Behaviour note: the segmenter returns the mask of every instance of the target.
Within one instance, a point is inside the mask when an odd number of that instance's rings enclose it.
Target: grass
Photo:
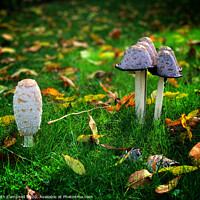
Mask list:
[[[90,37],[90,33],[98,34],[107,44],[120,49],[124,52],[126,48],[136,43],[140,37],[154,35],[155,39],[154,43],[157,49],[164,45],[169,46],[173,49],[178,60],[188,63],[189,67],[183,66],[183,77],[177,80],[179,87],[177,88],[166,82],[165,91],[188,93],[188,97],[177,99],[165,99],[163,103],[162,115],[159,124],[153,125],[154,104],[147,105],[146,121],[142,129],[136,122],[135,108],[124,108],[113,114],[100,109],[89,112],[97,124],[99,134],[105,134],[104,138],[100,138],[100,143],[107,144],[117,147],[130,147],[141,148],[143,160],[139,160],[135,162],[124,161],[121,165],[110,167],[118,161],[123,152],[117,155],[115,150],[108,150],[99,145],[77,143],[76,138],[82,134],[91,134],[89,124],[89,117],[86,113],[69,117],[48,126],[47,122],[69,113],[80,112],[94,107],[82,103],[72,108],[55,111],[59,104],[51,101],[51,97],[43,96],[43,111],[41,128],[34,137],[35,145],[31,148],[23,148],[21,144],[23,142],[21,137],[17,135],[17,143],[1,151],[1,154],[13,154],[24,158],[14,162],[10,159],[0,162],[0,196],[20,196],[28,194],[25,185],[34,190],[40,192],[42,196],[91,196],[96,199],[198,199],[200,175],[198,170],[183,175],[176,188],[166,194],[156,194],[155,189],[158,185],[166,183],[165,177],[153,176],[153,183],[142,189],[130,189],[126,194],[128,177],[137,170],[146,169],[146,164],[145,160],[148,156],[160,154],[177,161],[182,165],[191,165],[188,154],[191,149],[199,140],[200,126],[192,128],[193,137],[191,142],[186,139],[184,145],[179,140],[180,131],[172,136],[165,129],[165,117],[174,120],[180,118],[182,113],[187,113],[200,108],[200,97],[193,89],[199,89],[200,84],[199,77],[199,46],[195,45],[196,54],[192,57],[188,55],[189,49],[187,42],[191,40],[200,40],[200,30],[198,26],[192,23],[190,15],[178,15],[178,21],[172,10],[166,9],[165,4],[149,4],[142,2],[133,3],[129,1],[124,2],[104,1],[96,3],[87,0],[78,2],[55,2],[29,7],[22,12],[12,12],[5,15],[1,11],[1,22],[11,25],[11,29],[1,28],[0,33],[8,33],[14,35],[14,40],[8,43],[0,37],[1,46],[11,47],[16,50],[16,54],[1,54],[1,60],[9,57],[24,56],[28,60],[15,62],[13,66],[8,69],[9,76],[21,68],[34,69],[40,75],[36,76],[21,74],[19,80],[26,78],[32,78],[36,80],[41,90],[53,87],[66,96],[72,96],[78,92],[80,97],[90,94],[106,94],[99,85],[99,80],[110,86],[110,90],[118,92],[120,98],[134,91],[134,77],[125,72],[118,71],[113,66],[123,58],[100,58],[101,46],[95,43]],[[60,53],[64,55],[63,59],[56,58],[53,62],[60,63],[62,67],[72,66],[79,69],[75,83],[79,88],[77,92],[72,88],[65,88],[57,73],[43,71],[45,55],[56,56]],[[63,54],[61,46],[57,43],[63,38],[68,40],[76,35],[78,41],[88,42],[88,48],[69,48],[71,52]],[[61,154],[68,155],[81,161],[87,171],[86,175],[81,176],[73,172],[66,164]],[[3,92],[0,96],[0,116],[13,115],[12,93],[3,98]],[[115,73],[110,83],[99,79],[87,79],[86,76],[98,70]],[[24,47],[29,47],[37,40],[44,42],[48,41],[52,44],[34,53],[28,52],[22,53]],[[0,140],[17,131],[17,127],[14,123],[7,126],[0,126]],[[158,77],[149,75],[147,85],[147,96],[149,99],[152,91],[157,89]],[[89,59],[96,61],[106,60],[102,65],[95,65],[79,55],[84,50],[90,52]],[[108,36],[109,32],[114,28],[121,28],[121,35],[119,39],[114,39]],[[15,80],[3,80],[0,84],[12,89],[18,84]],[[165,13],[165,17],[161,17],[161,13]],[[1,64],[2,68],[8,64]],[[174,7],[174,13],[178,9]]]

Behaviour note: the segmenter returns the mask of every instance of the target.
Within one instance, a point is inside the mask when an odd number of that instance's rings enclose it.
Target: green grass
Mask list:
[[[0,195],[22,196],[27,194],[26,185],[33,190],[40,192],[42,196],[58,196],[62,195],[71,196],[91,196],[95,199],[198,199],[200,175],[198,170],[183,175],[176,188],[165,194],[156,194],[155,189],[158,185],[166,183],[165,177],[154,175],[153,183],[142,189],[130,189],[126,194],[128,177],[137,170],[146,169],[146,158],[151,155],[162,154],[170,159],[178,161],[182,165],[191,165],[188,154],[191,149],[199,140],[200,126],[192,128],[193,137],[191,142],[187,138],[184,145],[179,141],[180,131],[172,136],[165,129],[165,118],[178,119],[183,113],[187,114],[192,111],[200,108],[200,96],[193,91],[200,88],[199,71],[200,59],[199,54],[200,46],[194,45],[196,52],[194,57],[188,55],[189,47],[186,43],[190,40],[200,40],[200,28],[194,24],[190,15],[179,15],[178,22],[175,14],[160,3],[158,7],[144,2],[136,2],[126,1],[126,3],[111,1],[103,1],[96,3],[87,0],[78,2],[53,2],[32,7],[28,7],[22,12],[12,12],[5,15],[1,14],[1,24],[6,23],[14,26],[11,30],[1,27],[0,34],[7,33],[14,35],[14,41],[6,42],[1,36],[0,40],[1,46],[11,47],[16,50],[16,54],[1,54],[1,60],[9,57],[24,56],[28,60],[15,62],[13,66],[8,69],[9,76],[21,68],[34,69],[40,75],[34,76],[23,74],[18,79],[32,78],[36,80],[41,90],[52,87],[56,89],[67,97],[79,93],[79,98],[89,94],[106,94],[98,83],[102,81],[105,85],[106,80],[94,79],[87,79],[87,75],[99,70],[116,73],[109,85],[114,85],[110,90],[118,92],[120,98],[135,91],[134,77],[126,72],[118,71],[113,66],[123,58],[109,58],[101,65],[95,65],[80,56],[80,51],[87,50],[91,53],[89,58],[95,61],[103,60],[98,56],[101,51],[101,45],[95,44],[91,38],[90,33],[98,34],[107,44],[120,49],[124,52],[126,48],[136,43],[140,37],[154,35],[156,39],[154,43],[157,49],[164,45],[169,46],[174,50],[178,61],[186,61],[190,67],[183,66],[183,77],[177,80],[179,89],[166,82],[165,91],[188,93],[188,97],[177,99],[164,99],[161,119],[158,125],[153,125],[154,104],[147,105],[146,118],[145,124],[141,128],[136,122],[135,108],[124,108],[113,114],[101,109],[94,110],[90,112],[97,125],[99,134],[106,134],[100,140],[100,144],[108,144],[119,148],[126,147],[141,148],[143,160],[139,160],[135,162],[124,161],[121,165],[110,167],[118,161],[123,152],[116,154],[116,151],[106,149],[98,145],[77,143],[76,138],[81,134],[91,134],[88,112],[68,117],[60,121],[48,125],[47,122],[61,117],[66,114],[88,110],[94,107],[81,103],[72,108],[55,111],[59,104],[51,102],[51,97],[43,96],[43,111],[41,128],[34,137],[35,145],[31,148],[22,148],[23,139],[17,135],[17,142],[8,148],[1,151],[0,154],[13,154],[23,158],[15,162],[9,160],[0,162]],[[61,45],[56,46],[60,39],[69,39],[76,36],[79,41],[88,42],[88,48],[79,48],[73,47],[71,52],[64,54],[64,58],[60,60],[56,58],[53,62],[60,63],[62,67],[72,66],[79,69],[75,83],[79,88],[77,92],[72,88],[65,88],[57,73],[49,72],[43,72],[44,62],[38,59],[44,59],[46,54],[56,57],[61,51]],[[68,155],[82,162],[88,174],[81,176],[73,172],[66,164],[62,154]],[[13,115],[13,95],[9,94],[3,99],[3,92],[0,96],[0,117],[7,115]],[[52,43],[47,47],[43,47],[35,53],[23,52],[23,47],[30,47],[35,40]],[[14,123],[7,126],[0,126],[0,140],[17,131],[17,127]],[[158,76],[148,76],[147,87],[147,95],[149,99],[152,91],[157,89]],[[121,35],[119,39],[113,39],[107,35],[114,28],[121,28]],[[15,80],[2,80],[0,84],[12,89],[18,84]],[[37,27],[46,27],[44,32],[37,32]],[[159,20],[160,25],[152,25],[155,19]],[[166,38],[164,44],[156,38]],[[38,9],[42,9],[42,14],[36,14]],[[122,16],[119,11],[127,11]],[[1,64],[2,68],[8,64]],[[147,24],[142,26],[141,21]],[[82,29],[87,26],[86,32]],[[149,12],[154,8],[154,13]],[[165,16],[160,15],[165,12]]]

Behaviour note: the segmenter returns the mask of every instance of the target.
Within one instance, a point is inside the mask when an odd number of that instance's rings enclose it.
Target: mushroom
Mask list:
[[[35,80],[31,79],[25,79],[21,81],[19,81],[14,93],[13,102],[14,115],[18,129],[24,136],[24,146],[22,147],[31,147],[33,144],[33,135],[36,134],[36,133],[40,126],[42,113],[42,99],[40,90]]]
[[[161,114],[162,105],[164,88],[165,79],[170,78],[177,78],[182,77],[182,75],[179,71],[179,67],[177,67],[177,62],[174,58],[173,53],[172,55],[171,50],[164,50],[160,49],[158,52],[157,58],[157,62],[156,75],[160,76],[159,77],[157,90],[156,101],[154,116],[154,119],[157,120],[160,118]]]
[[[146,71],[148,67],[152,65],[152,61],[148,51],[146,47],[142,45],[138,44],[137,44],[130,47],[125,54],[121,62],[115,66],[118,69],[124,71],[136,71],[135,74],[135,102],[136,114],[139,122],[143,124],[145,114],[145,110],[146,96],[145,97],[146,91]]]

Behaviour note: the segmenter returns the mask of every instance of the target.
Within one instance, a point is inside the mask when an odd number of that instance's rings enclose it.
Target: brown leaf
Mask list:
[[[98,44],[104,44],[105,42],[99,35],[92,33],[91,32],[90,36],[92,40]]]
[[[134,172],[130,177],[129,176],[128,183],[131,187],[132,188],[136,189],[140,187],[144,187],[151,183],[151,181],[152,183],[151,178],[153,174],[150,173],[145,169],[142,170]]]
[[[58,71],[58,75],[68,76],[73,74],[77,72],[78,70],[79,72],[79,69],[72,67],[63,67],[65,68],[60,68]]]
[[[1,148],[3,149],[7,148],[11,146],[17,142],[17,140],[14,136],[14,134],[12,134],[8,136],[1,141]]]
[[[66,87],[70,87],[70,86],[74,89],[76,90],[77,89],[77,85],[76,87],[75,85],[72,80],[71,80],[68,78],[64,76],[60,76],[59,79],[61,79],[64,83],[65,88]]]
[[[37,45],[35,46],[27,47],[23,49],[23,52],[37,52],[42,46],[41,45]]]
[[[112,72],[105,72],[101,70],[100,70],[98,71],[97,71],[87,76],[88,79],[100,78],[101,79],[113,76],[116,74]]]
[[[134,148],[132,147],[131,147],[118,148],[105,144],[101,144],[101,146],[107,148],[108,149],[112,149],[122,151],[126,150],[129,151]]]
[[[121,34],[121,30],[120,29],[114,28],[113,30],[109,32],[109,36],[114,39],[119,39]]]
[[[189,153],[189,156],[192,157],[193,162],[195,165],[199,165],[200,163],[200,142],[198,142],[191,150]]]
[[[73,41],[73,46],[78,47],[82,47],[87,48],[88,47],[88,43],[87,42]]]
[[[39,200],[41,198],[41,194],[34,191],[30,189],[29,188],[26,184],[26,188],[28,192],[28,194],[26,196],[28,200]]]
[[[14,58],[7,57],[6,59],[2,59],[0,62],[3,63],[7,64],[12,62],[16,62],[17,60]]]
[[[13,40],[13,36],[9,34],[5,33],[4,32],[1,36],[6,40],[11,41]]]

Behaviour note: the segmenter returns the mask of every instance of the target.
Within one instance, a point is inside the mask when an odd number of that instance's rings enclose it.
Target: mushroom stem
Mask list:
[[[158,120],[159,119],[161,115],[162,103],[163,99],[164,85],[164,77],[159,77],[157,91],[156,100],[155,109],[154,116],[154,120]]]
[[[24,134],[24,143],[23,147],[32,147],[33,145],[33,135],[27,135],[25,136]]]
[[[140,100],[141,96],[141,71],[136,71],[135,74],[135,105],[136,113],[138,121],[141,121],[141,98]]]
[[[141,84],[140,99],[140,121],[143,125],[145,116],[146,108],[146,93],[147,77],[147,70],[143,70],[142,72],[141,70]]]

